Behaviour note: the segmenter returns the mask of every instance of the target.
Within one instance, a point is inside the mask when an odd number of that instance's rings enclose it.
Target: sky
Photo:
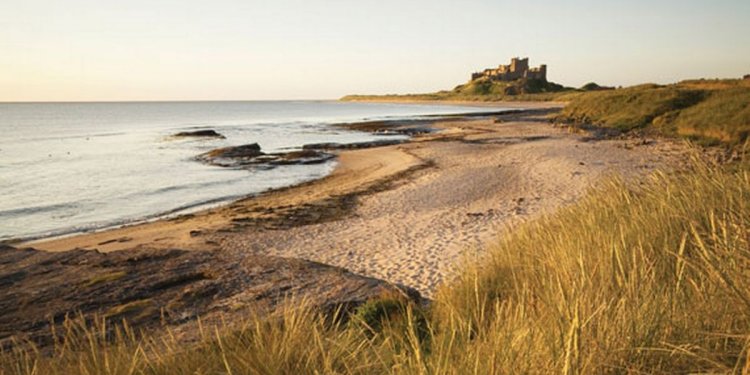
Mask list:
[[[350,93],[371,94],[433,92],[467,82],[471,72],[506,63],[514,56],[529,57],[531,66],[547,63],[549,80],[576,87],[592,81],[603,85],[624,86],[647,82],[668,83],[691,78],[736,78],[750,73],[750,0],[569,0],[565,1],[443,0],[304,0],[121,1],[101,0],[0,0],[0,101],[223,100],[334,99]]]

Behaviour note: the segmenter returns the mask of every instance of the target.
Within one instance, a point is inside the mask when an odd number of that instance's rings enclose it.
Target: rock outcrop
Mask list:
[[[303,150],[336,150],[359,149],[394,145],[403,143],[407,140],[397,140],[388,139],[384,140],[379,140],[363,142],[347,143],[321,143],[307,144],[303,146]]]
[[[325,312],[331,312],[340,307],[351,308],[385,293],[403,293],[418,300],[420,295],[414,290],[390,285],[382,281],[353,274],[344,269],[304,260],[254,255],[233,255],[223,251],[195,251],[136,249],[107,253],[85,250],[51,253],[28,248],[21,249],[0,245],[0,341],[5,347],[11,344],[10,337],[28,339],[43,347],[52,343],[51,325],[63,322],[66,317],[75,317],[79,314],[87,319],[97,316],[106,318],[115,323],[125,319],[136,329],[169,326],[170,330],[183,331],[199,317],[204,321],[223,319],[230,322],[252,314],[270,314],[288,303],[303,301]]]
[[[264,155],[259,144],[257,143],[250,144],[223,148],[213,150],[201,155],[207,158],[254,158],[258,156]]]
[[[222,148],[210,151],[197,156],[197,160],[213,165],[238,168],[248,167],[269,168],[280,165],[305,164],[317,164],[326,162],[336,157],[332,154],[312,149],[306,149],[284,153],[275,153],[267,154],[262,152],[260,146],[256,143],[244,145]]]
[[[208,130],[187,131],[174,134],[173,137],[181,138],[192,137],[198,137],[221,138],[225,138],[224,136],[213,130],[207,129]]]

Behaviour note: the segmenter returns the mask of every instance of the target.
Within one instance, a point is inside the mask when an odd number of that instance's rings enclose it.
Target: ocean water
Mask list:
[[[215,148],[258,142],[264,152],[291,151],[307,143],[330,142],[349,143],[390,137],[339,129],[331,124],[366,120],[411,118],[429,115],[481,112],[487,109],[473,107],[356,103],[328,101],[246,101],[242,102],[134,102],[112,103],[0,103],[0,240],[36,238],[87,231],[200,209],[271,189],[290,185],[325,176],[335,167],[335,161],[323,164],[282,166],[269,170],[230,169],[202,164],[193,159],[197,155]],[[175,133],[198,129],[214,129],[227,139],[174,139],[169,136]]]

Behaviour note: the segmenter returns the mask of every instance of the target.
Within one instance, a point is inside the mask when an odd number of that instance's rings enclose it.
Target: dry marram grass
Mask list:
[[[669,373],[705,372],[738,373],[747,370],[750,316],[750,176],[745,172],[731,172],[697,162],[690,172],[669,175],[658,173],[637,187],[620,181],[611,181],[578,204],[561,210],[549,217],[526,224],[496,244],[480,267],[466,269],[458,281],[442,289],[427,312],[406,303],[374,332],[352,323],[334,323],[306,308],[287,309],[279,317],[250,319],[244,326],[229,331],[204,327],[202,338],[193,346],[180,346],[170,338],[136,338],[127,328],[107,329],[101,324],[93,327],[68,324],[53,353],[44,355],[22,346],[1,355],[0,374],[268,374],[291,373],[401,374],[584,373]]]

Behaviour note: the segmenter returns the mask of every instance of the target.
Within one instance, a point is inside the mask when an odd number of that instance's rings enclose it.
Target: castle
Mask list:
[[[546,81],[547,66],[543,64],[536,68],[529,68],[528,58],[512,58],[510,65],[499,65],[498,68],[492,69],[486,69],[481,72],[473,73],[471,77],[471,81],[481,78],[486,78],[497,81],[511,81],[524,78],[529,79],[537,79]]]

